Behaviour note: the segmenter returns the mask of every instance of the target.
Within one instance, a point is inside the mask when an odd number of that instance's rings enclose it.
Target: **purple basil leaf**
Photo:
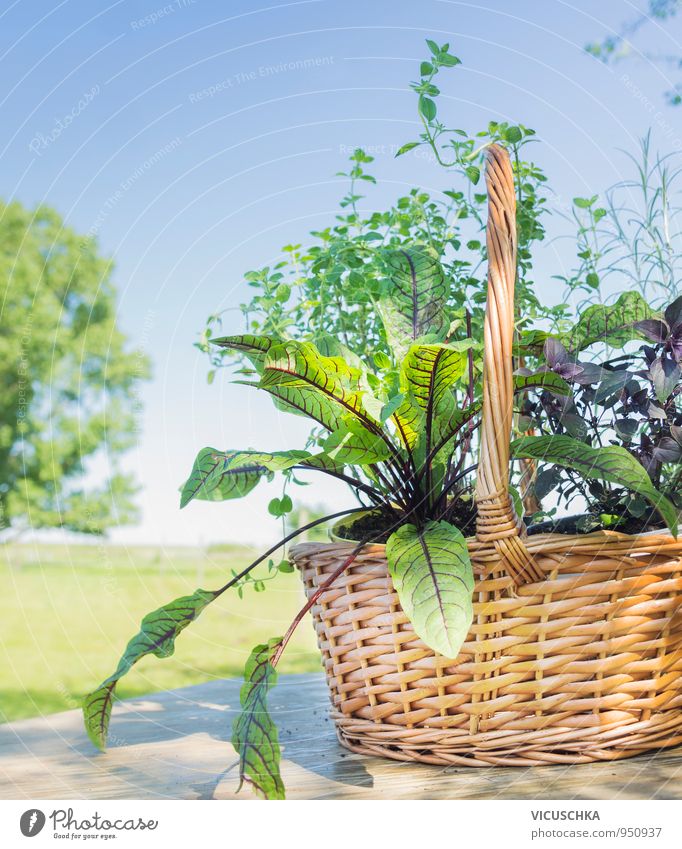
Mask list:
[[[682,447],[682,427],[677,426],[672,424],[670,428],[672,438]]]
[[[647,365],[650,366],[653,361],[655,360],[657,355],[655,349],[645,344],[642,348]]]
[[[619,436],[626,441],[631,441],[638,429],[638,423],[636,420],[623,418],[614,420],[614,427]]]
[[[654,387],[657,399],[661,402],[665,402],[669,397],[682,378],[682,373],[674,360],[668,357],[662,356],[654,361],[650,368],[650,374]]]
[[[559,420],[569,434],[575,438],[580,439],[584,438],[587,433],[587,426],[583,417],[579,415],[570,413],[566,413],[561,416]]]
[[[682,322],[680,322],[673,327],[670,336],[670,344],[673,357],[679,362],[682,358]]]
[[[666,321],[670,327],[673,327],[682,321],[682,296],[680,296],[668,306],[664,313]]]
[[[648,406],[647,415],[649,419],[659,419],[667,422],[667,415],[664,409],[651,400]]]
[[[675,463],[679,461],[682,457],[682,447],[673,439],[669,437],[662,437],[659,442],[654,448],[652,453],[655,459],[660,462]]]
[[[590,385],[598,383],[603,379],[605,372],[597,365],[590,363],[580,362],[579,365],[581,372],[573,379],[581,385]]]
[[[544,355],[550,367],[554,370],[562,364],[568,362],[568,354],[565,347],[556,339],[550,337],[545,341],[544,348]]]
[[[575,363],[566,362],[558,364],[553,368],[556,374],[557,374],[566,380],[577,380],[578,376],[583,373],[583,368]]]
[[[619,371],[606,371],[597,388],[594,399],[596,403],[601,403],[615,394],[620,393],[626,384],[630,381],[631,377],[630,373],[624,370]]]
[[[641,332],[645,336],[652,341],[659,343],[664,342],[668,335],[669,329],[665,323],[659,320],[653,319],[648,319],[634,323],[635,328]]]

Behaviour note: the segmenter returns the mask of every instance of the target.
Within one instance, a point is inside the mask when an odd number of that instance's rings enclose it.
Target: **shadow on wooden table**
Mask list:
[[[109,751],[100,754],[85,736],[79,711],[71,711],[0,726],[0,798],[103,799],[217,799],[250,798],[248,787],[237,797],[237,757],[230,743],[232,722],[238,711],[240,680],[221,680],[117,703],[111,719]],[[328,694],[321,674],[282,676],[271,697],[271,709],[278,725],[283,753],[282,771],[288,798],[436,799],[441,798],[491,799],[496,798],[556,799],[682,798],[682,748],[621,761],[574,766],[519,768],[442,768],[357,756],[340,747],[328,714]]]

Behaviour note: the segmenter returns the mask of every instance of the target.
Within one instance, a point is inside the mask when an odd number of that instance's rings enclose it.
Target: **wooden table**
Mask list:
[[[0,725],[0,798],[101,799],[186,799],[235,798],[237,784],[235,752],[229,742],[232,722],[238,704],[239,680],[226,680],[164,692],[116,704],[110,728],[110,747],[106,754],[97,753],[83,731],[80,710]],[[283,750],[282,770],[289,798],[318,799],[421,799],[450,798],[603,799],[682,798],[682,748],[613,763],[527,768],[439,768],[356,756],[339,746],[327,715],[328,697],[322,675],[284,675],[270,697],[272,709],[277,718]],[[247,798],[250,792],[246,788],[238,798]]]

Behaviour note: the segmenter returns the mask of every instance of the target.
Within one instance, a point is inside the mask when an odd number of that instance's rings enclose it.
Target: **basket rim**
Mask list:
[[[550,544],[557,550],[556,543],[566,543],[558,548],[592,546],[601,543],[631,543],[655,541],[656,547],[673,544],[682,548],[682,535],[676,538],[666,529],[643,532],[639,534],[630,534],[609,530],[600,530],[585,534],[564,534],[556,533],[536,534],[524,538],[524,543],[530,552],[540,551]],[[289,549],[289,554],[294,558],[304,551],[307,555],[316,550],[325,551],[336,548],[346,549],[350,550],[358,545],[359,540],[340,539],[321,542],[298,542]],[[468,536],[466,540],[468,548],[474,552],[483,552],[492,549],[491,544],[478,541],[475,536]],[[372,552],[385,554],[386,543],[368,542],[361,554]],[[332,529],[343,521],[339,520],[332,525]]]

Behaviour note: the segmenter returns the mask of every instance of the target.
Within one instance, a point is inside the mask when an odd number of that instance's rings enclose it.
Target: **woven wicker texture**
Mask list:
[[[514,182],[507,152],[494,145],[489,152],[487,169],[489,282],[484,355],[484,403],[476,497],[479,513],[476,538],[468,541],[476,577],[473,626],[457,660],[438,656],[415,635],[391,584],[383,545],[366,546],[349,568],[320,596],[312,611],[332,700],[333,716],[341,742],[353,751],[427,763],[462,765],[526,765],[615,759],[682,743],[682,544],[665,532],[630,536],[607,531],[586,535],[537,535],[525,539],[508,494],[509,448],[513,397],[511,357],[516,252]],[[353,551],[353,543],[295,545],[290,555],[301,571],[308,597],[338,569]]]

